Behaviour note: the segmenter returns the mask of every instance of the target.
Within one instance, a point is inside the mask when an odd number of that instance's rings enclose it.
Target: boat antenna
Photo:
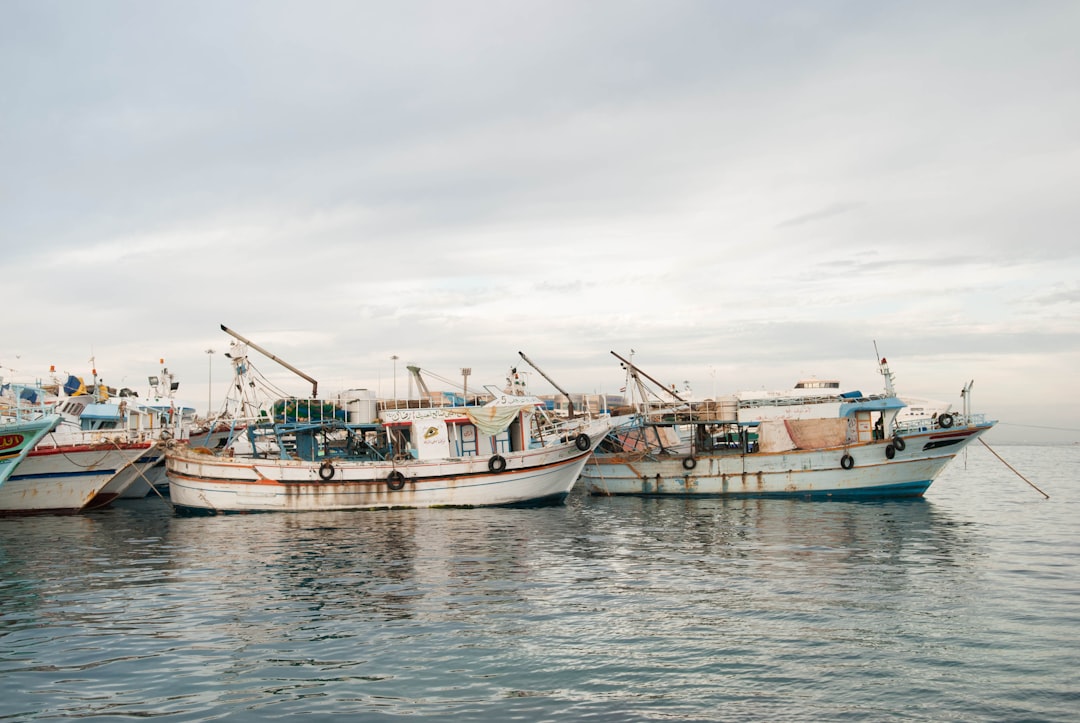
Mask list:
[[[567,398],[568,404],[568,419],[575,419],[575,411],[573,402],[569,394],[564,390],[520,350],[518,355],[539,373],[561,393]]]
[[[221,330],[260,352],[312,384],[312,399],[318,398],[317,391],[318,382],[315,379],[289,364],[255,343],[222,324],[220,326]]]
[[[888,366],[887,359],[881,357],[875,339],[874,342],[875,356],[879,367],[879,371],[883,376],[885,380],[885,386],[886,392],[890,397],[895,396],[894,377]]]

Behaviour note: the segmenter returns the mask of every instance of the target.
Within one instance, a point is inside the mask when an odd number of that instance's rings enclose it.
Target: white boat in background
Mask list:
[[[41,403],[38,390],[22,386],[7,384],[0,391],[0,510],[5,506],[3,499],[6,494],[3,485],[38,442],[59,425],[60,417]]]
[[[220,452],[179,446],[167,453],[171,500],[178,510],[199,513],[528,505],[557,503],[565,500],[591,453],[611,426],[607,418],[558,421],[546,416],[544,402],[528,394],[504,393],[482,406],[441,407],[411,404],[405,408],[345,404],[315,399],[281,399],[245,428],[248,445],[242,453],[235,444]],[[279,361],[252,343],[222,327],[242,341],[230,354],[240,389],[255,383],[246,351],[248,345]]]
[[[953,456],[996,424],[968,411],[971,384],[964,388],[965,410],[963,414],[946,412],[932,419],[898,420],[905,403],[896,396],[887,362],[882,358],[878,369],[885,378],[885,393],[869,396],[850,396],[837,403],[835,416],[824,414],[808,399],[805,404],[819,413],[758,419],[741,418],[742,408],[683,404],[629,416],[607,436],[581,474],[587,489],[593,495],[756,496],[823,498],[922,495]],[[640,386],[640,370],[624,360],[629,372]]]
[[[860,390],[843,391],[840,381],[833,379],[806,378],[797,381],[793,388],[785,390],[749,390],[717,399],[715,405],[729,414],[731,409],[735,409],[734,419],[745,422],[785,419],[836,418],[843,405],[854,399],[866,398]],[[897,421],[901,423],[917,420],[933,420],[936,415],[951,411],[951,403],[903,394],[898,396],[905,406],[897,413]]]
[[[105,506],[114,500],[135,477],[133,472],[156,461],[171,436],[170,430],[156,413],[128,403],[125,397],[113,396],[105,386],[94,383],[88,389],[79,378],[69,375],[66,381],[35,389],[43,398],[42,404],[58,416],[59,421],[26,455],[4,484],[4,494],[0,502],[0,512],[10,514],[44,513],[69,514]]]
[[[175,394],[179,387],[174,375],[164,366],[160,374],[148,377],[149,389],[144,399],[131,392],[124,398],[128,405],[147,413],[157,420],[159,435],[166,441],[167,445],[157,445],[136,463],[120,473],[103,492],[107,495],[119,488],[119,497],[133,499],[144,498],[155,490],[162,495],[168,486],[165,468],[165,446],[187,443],[196,420],[196,410],[194,406],[176,398]]]

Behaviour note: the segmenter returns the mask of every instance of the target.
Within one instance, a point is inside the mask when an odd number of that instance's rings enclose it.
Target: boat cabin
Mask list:
[[[508,395],[506,399],[498,398],[481,407],[447,407],[395,408],[379,410],[377,420],[358,422],[348,412],[331,403],[315,400],[280,400],[275,405],[273,431],[278,443],[271,448],[273,453],[310,461],[326,456],[363,460],[404,459],[432,460],[519,452],[544,442],[532,435],[534,411],[542,402],[537,398]],[[258,440],[251,438],[251,448],[259,449]],[[249,437],[257,433],[253,424],[247,431]]]
[[[537,406],[544,404],[537,398],[508,395],[506,400],[497,399],[483,407],[460,407],[409,409],[385,409],[380,412],[380,419],[388,434],[390,446],[397,454],[419,459],[443,459],[452,457],[483,456],[516,452],[528,449],[534,442],[531,434],[533,413]]]

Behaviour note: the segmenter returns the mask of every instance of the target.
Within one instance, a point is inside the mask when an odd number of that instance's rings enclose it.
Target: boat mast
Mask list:
[[[884,377],[886,393],[890,396],[895,396],[894,380],[894,376],[888,366],[887,360],[881,357],[878,351],[876,340],[872,343],[874,344],[875,356],[879,366],[879,372]]]
[[[312,399],[316,399],[318,382],[313,378],[295,367],[280,359],[265,349],[222,324],[219,327],[225,332],[258,351],[286,368],[312,384]]]
[[[626,367],[629,370],[644,377],[655,384],[666,393],[673,397],[678,401],[683,402],[687,401],[681,397],[672,389],[668,388],[667,386],[651,377],[631,362],[625,359],[615,352],[610,350],[610,353],[622,362]]]
[[[560,392],[568,399],[568,419],[575,419],[575,411],[572,399],[569,394],[556,383],[541,369],[522,352],[518,351],[521,358],[529,364]]]

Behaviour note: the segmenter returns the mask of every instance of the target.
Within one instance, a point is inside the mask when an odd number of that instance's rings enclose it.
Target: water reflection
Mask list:
[[[757,499],[686,500],[570,497],[566,506],[540,509],[418,510],[179,517],[157,499],[126,501],[114,509],[77,517],[0,519],[0,670],[12,695],[4,711],[27,716],[162,715],[191,719],[241,711],[253,717],[295,714],[421,715],[500,718],[653,717],[709,718],[720,708],[757,717],[829,717],[839,713],[881,719],[903,709],[914,686],[977,711],[984,682],[941,681],[940,669],[980,661],[998,625],[1012,612],[987,593],[1013,570],[996,568],[990,555],[1007,540],[1014,558],[1036,513],[1011,514],[1003,532],[972,515],[973,505],[993,509],[986,497],[967,501],[995,479],[982,471],[925,500],[821,502]],[[1062,571],[1040,568],[1045,593],[1061,585]],[[860,682],[877,685],[874,702],[859,699]],[[1029,621],[1025,639],[1048,634]]]

